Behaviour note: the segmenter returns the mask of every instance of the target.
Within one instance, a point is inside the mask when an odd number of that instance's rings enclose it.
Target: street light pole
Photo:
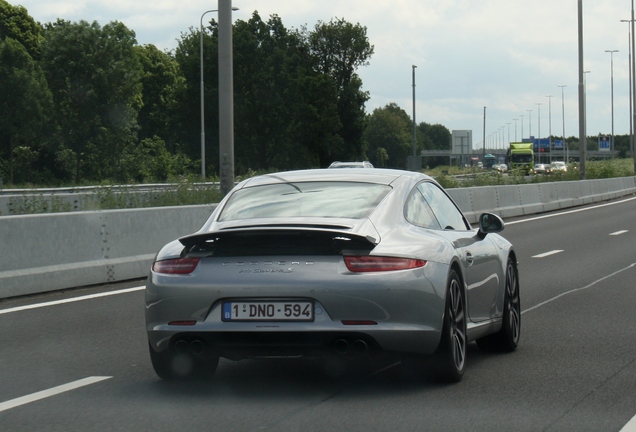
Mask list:
[[[218,78],[219,100],[219,158],[220,188],[221,196],[225,196],[234,186],[234,122],[233,89],[232,14],[232,0],[218,0],[219,15],[218,64],[219,74]]]
[[[539,161],[537,162],[541,163],[541,141],[540,122],[540,107],[543,103],[535,103],[538,107],[538,132],[537,149],[538,157]]]
[[[485,161],[486,147],[486,106],[484,106],[483,117],[483,141],[484,145],[483,150],[483,157]]]
[[[523,119],[524,115],[521,115],[519,116],[521,120],[521,141],[523,141]]]
[[[614,146],[615,148],[614,141],[614,87],[613,64],[613,54],[620,51],[616,50],[606,50],[604,51],[610,53],[611,61],[611,132],[610,151],[613,159],[614,157]]]
[[[534,110],[527,110],[528,114],[529,132],[529,138],[533,137],[532,136],[531,127],[531,112]]]
[[[518,119],[516,118],[513,119],[515,125],[515,129],[514,142],[517,142],[517,123]]]
[[[564,150],[565,160],[563,161],[567,164],[569,161],[569,151],[566,143],[565,130],[565,126],[564,105],[564,88],[568,86],[566,85],[559,85],[557,86],[561,88],[562,92],[562,135]]]
[[[203,19],[206,14],[219,11],[218,9],[216,10],[210,10],[206,11],[201,15],[200,22],[200,94],[201,132],[201,176],[204,181],[206,177],[205,162],[205,137],[204,94],[204,68],[203,45]],[[239,9],[237,8],[232,8],[233,12]]]
[[[413,137],[412,144],[413,168],[415,168],[416,146],[416,98],[415,87],[416,89],[415,80],[415,70],[417,67],[416,65],[412,65],[412,87],[413,121]]]
[[[636,65],[634,62],[636,61],[635,32],[634,22],[635,22],[634,4],[634,0],[632,0],[631,3],[631,66],[632,74],[631,81],[632,85],[631,89],[632,93],[632,100],[634,105],[632,116],[634,128],[636,129]],[[634,146],[632,149],[632,155],[634,162],[634,168],[636,172],[636,154],[634,150],[636,146],[636,137],[633,136],[634,142]]]
[[[634,133],[632,113],[633,111],[632,86],[632,76],[633,72],[632,67],[632,51],[631,46],[632,42],[631,33],[631,28],[628,24],[628,53],[629,75],[629,97],[630,137],[630,148],[632,156],[636,158],[636,156],[634,156]],[[621,20],[621,22],[631,23],[631,20]],[[635,169],[636,167],[636,159],[635,160]]]
[[[551,165],[552,161],[552,141],[551,136],[552,138],[551,123],[551,99],[554,95],[546,95],[549,101],[549,162]]]
[[[578,22],[578,90],[579,112],[579,178],[584,181],[586,177],[586,155],[587,157],[586,143],[585,110],[584,70],[583,30],[583,4],[582,0],[577,0]]]

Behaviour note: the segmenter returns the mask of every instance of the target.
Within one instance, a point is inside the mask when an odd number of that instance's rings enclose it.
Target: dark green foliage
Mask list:
[[[47,114],[52,108],[52,99],[43,72],[21,43],[9,37],[0,40],[0,88],[2,92],[0,99],[0,156],[8,161],[7,173],[0,171],[0,178],[4,176],[12,184],[14,180],[23,181],[29,181],[29,174],[33,173],[34,163],[38,160],[42,135],[46,133]],[[18,178],[14,177],[14,173],[18,173]]]
[[[76,184],[84,178],[98,180],[109,178],[121,179],[121,157],[126,147],[135,144],[137,128],[137,113],[142,104],[141,68],[139,60],[133,48],[136,42],[134,33],[121,23],[113,22],[101,27],[96,21],[91,24],[84,21],[77,23],[60,20],[45,26],[45,39],[41,46],[42,65],[54,98],[57,131],[53,145],[53,150],[55,154],[69,150],[74,153],[75,161],[74,174]]]

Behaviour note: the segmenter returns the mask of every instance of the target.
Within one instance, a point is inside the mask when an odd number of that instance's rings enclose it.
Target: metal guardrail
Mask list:
[[[0,192],[0,216],[27,214],[70,212],[98,210],[102,209],[101,201],[106,197],[129,203],[123,207],[144,207],[161,205],[161,197],[172,191],[176,191],[184,184],[176,183],[166,183],[162,184],[118,185],[71,187],[51,188],[5,189]],[[188,188],[199,189],[219,189],[219,182],[201,182],[188,184]]]
[[[21,196],[28,195],[35,195],[39,196],[47,194],[56,195],[54,194],[77,193],[94,193],[101,190],[124,191],[134,191],[139,192],[152,191],[171,190],[179,186],[179,183],[160,183],[150,184],[128,185],[112,185],[90,186],[75,186],[52,188],[3,188],[0,182],[0,195],[17,195]],[[192,183],[193,186],[219,187],[219,182],[201,182],[199,183]]]

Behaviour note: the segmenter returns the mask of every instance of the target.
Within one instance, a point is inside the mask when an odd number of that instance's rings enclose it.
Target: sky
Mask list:
[[[473,148],[481,148],[485,134],[488,148],[505,148],[509,141],[518,141],[531,135],[545,137],[551,132],[553,136],[579,136],[579,113],[578,0],[320,0],[217,0],[232,1],[234,20],[249,20],[255,11],[265,20],[278,14],[286,28],[314,27],[319,21],[327,22],[337,18],[366,27],[369,41],[375,47],[370,63],[357,71],[370,98],[366,105],[367,113],[394,102],[413,117],[413,64],[415,68],[415,121],[443,125],[452,130],[473,130]],[[611,135],[613,110],[615,135],[629,134],[629,24],[619,21],[631,18],[631,0],[582,0],[583,22],[583,51],[587,108],[587,135]],[[60,18],[70,21],[96,21],[101,25],[118,20],[135,32],[139,45],[152,44],[165,52],[175,49],[182,33],[187,33],[190,27],[198,27],[203,12],[218,8],[218,1],[184,0],[7,0],[11,4],[24,6],[35,20],[43,24]],[[611,54],[605,50],[619,50]]]

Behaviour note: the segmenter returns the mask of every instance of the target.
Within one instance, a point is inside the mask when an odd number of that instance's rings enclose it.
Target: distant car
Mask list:
[[[552,171],[555,172],[567,172],[567,166],[565,162],[563,161],[553,161],[550,166]]]
[[[492,169],[503,173],[508,171],[508,167],[507,164],[496,164],[494,165],[493,165]]]
[[[147,281],[145,296],[145,319],[151,361],[158,376],[169,379],[212,376],[221,357],[233,360],[267,358],[360,358],[373,355],[401,355],[405,362],[438,380],[459,381],[464,374],[469,342],[475,341],[482,350],[513,351],[519,342],[521,313],[517,259],[511,243],[497,233],[505,228],[501,218],[488,212],[479,216],[479,227],[474,229],[437,181],[419,172],[380,169],[316,170],[270,173],[242,181],[222,200],[199,231],[168,243],[157,255]]]
[[[330,168],[374,168],[374,167],[371,163],[367,161],[357,162],[343,162],[337,161],[332,163],[329,167]]]
[[[550,167],[548,166],[550,165],[538,163],[540,164],[535,164],[533,169],[535,174],[549,174],[550,172]]]

